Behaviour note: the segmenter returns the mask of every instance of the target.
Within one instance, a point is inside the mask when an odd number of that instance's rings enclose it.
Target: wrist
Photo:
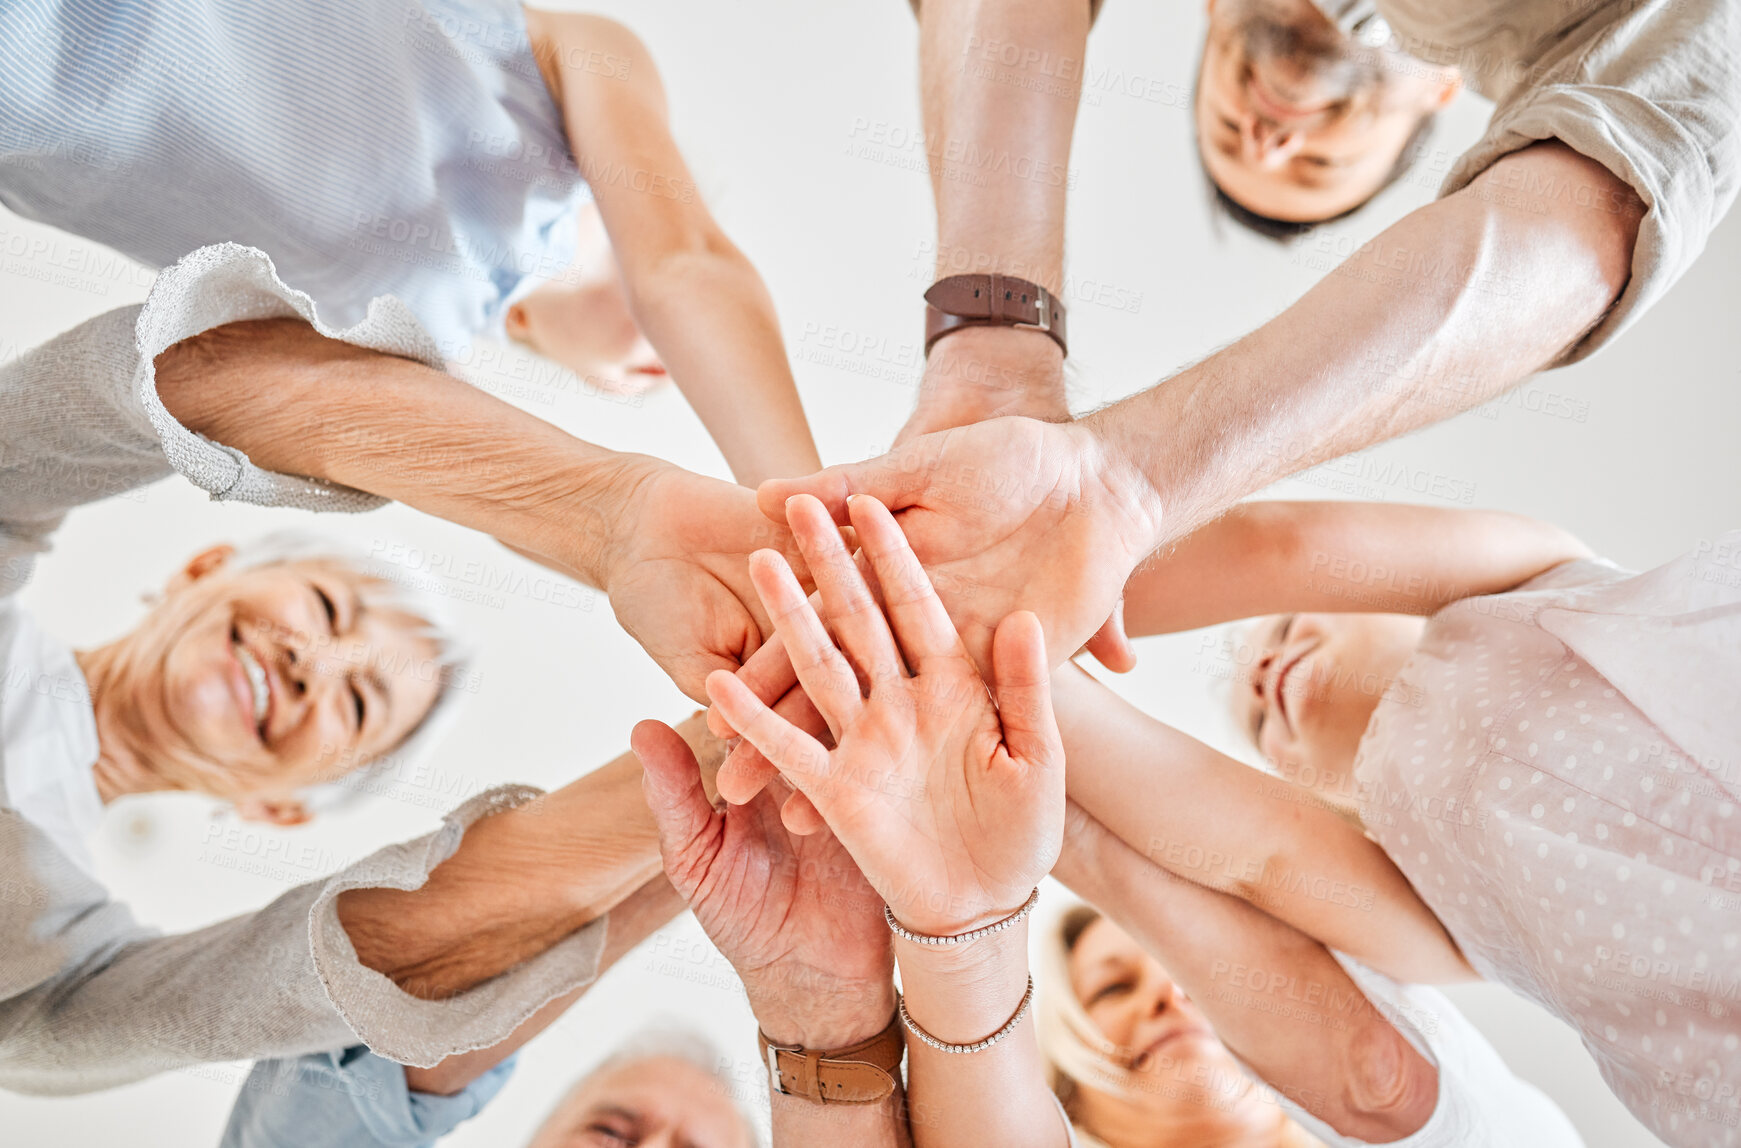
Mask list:
[[[935,343],[925,365],[918,398],[921,404],[970,399],[977,405],[1011,407],[1042,402],[1066,411],[1062,353],[1055,341],[1043,332],[1016,327],[971,327],[948,333]]]
[[[895,1010],[895,992],[891,977],[849,983],[808,968],[800,973],[788,972],[772,979],[762,975],[745,981],[746,993],[760,1029],[771,1045],[796,1046],[824,1052],[847,1048],[873,1037],[888,1025]]]
[[[1076,440],[1079,458],[1083,460],[1085,486],[1097,487],[1103,495],[1110,524],[1122,546],[1130,571],[1167,540],[1170,523],[1165,494],[1143,464],[1146,456],[1125,429],[1122,420],[1110,417],[1116,408],[1106,408],[1062,428]]]
[[[935,949],[896,940],[896,957],[901,973],[903,994],[913,1020],[940,1041],[962,1044],[981,1040],[1007,1022],[1025,993],[1028,975],[1028,929],[1025,921],[1007,931],[955,949]]]
[[[657,497],[658,479],[669,465],[639,454],[613,454],[606,458],[589,462],[568,487],[550,524],[559,560],[593,586],[608,592],[619,571],[632,561],[631,552],[638,524],[646,522],[648,508]]]

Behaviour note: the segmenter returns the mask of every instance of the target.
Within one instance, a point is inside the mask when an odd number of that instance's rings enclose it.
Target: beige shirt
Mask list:
[[[1482,139],[1459,159],[1447,162],[1441,196],[1461,189],[1503,157],[1539,141],[1556,139],[1603,165],[1633,188],[1649,209],[1636,240],[1630,282],[1612,310],[1561,362],[1577,361],[1611,339],[1660,298],[1702,252],[1708,237],[1735,199],[1741,156],[1741,0],[1326,0],[1322,8],[1346,30],[1375,11],[1389,23],[1393,45],[1420,59],[1458,67],[1468,85],[1498,105]],[[1556,191],[1567,203],[1597,211],[1619,211],[1622,206],[1589,188],[1570,185]]]
[[[95,754],[92,702],[70,651],[36,633],[14,600],[66,513],[80,505],[178,473],[219,499],[323,510],[366,510],[382,500],[349,488],[259,469],[242,452],[188,431],[162,406],[155,389],[154,360],[163,349],[212,326],[248,317],[301,316],[332,337],[440,366],[437,348],[406,308],[393,298],[376,299],[363,323],[340,332],[317,322],[309,296],[287,289],[261,251],[228,244],[198,250],[160,274],[144,305],[107,312],[0,367],[0,1089],[60,1095],[112,1087],[194,1063],[290,1056],[364,1043],[387,1058],[420,1065],[499,1042],[544,1003],[594,979],[609,925],[603,917],[524,964],[452,999],[416,999],[359,961],[335,908],[339,894],[360,887],[416,888],[455,850],[472,822],[532,799],[537,790],[510,786],[478,794],[422,838],[384,848],[324,879],[293,888],[259,911],[186,933],[165,936],[136,922],[90,873],[76,837],[96,812],[88,767]]]

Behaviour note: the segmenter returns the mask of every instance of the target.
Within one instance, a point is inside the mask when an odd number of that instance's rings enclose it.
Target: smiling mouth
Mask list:
[[[265,720],[270,706],[270,692],[267,673],[253,653],[240,640],[238,635],[232,630],[232,643],[233,653],[245,672],[251,692],[256,730],[264,741]]]
[[[1155,1063],[1159,1050],[1167,1045],[1191,1035],[1204,1031],[1194,1025],[1184,1024],[1158,1038],[1132,1060],[1131,1066],[1134,1071],[1144,1071]]]
[[[1287,702],[1286,683],[1289,674],[1315,646],[1309,644],[1283,666],[1277,675],[1275,689],[1277,707],[1283,720],[1290,732],[1295,729],[1294,717]]]

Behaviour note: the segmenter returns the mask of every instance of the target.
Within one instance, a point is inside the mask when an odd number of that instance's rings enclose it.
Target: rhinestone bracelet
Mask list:
[[[898,997],[898,1013],[903,1024],[912,1034],[929,1046],[941,1052],[952,1054],[968,1054],[982,1051],[998,1043],[1018,1026],[1030,1008],[1034,992],[1034,981],[1030,972],[1027,982],[1027,989],[1015,1014],[998,1030],[982,1040],[968,1044],[952,1044],[940,1040],[919,1027],[909,1014],[903,995]]]
[[[934,936],[916,933],[907,929],[896,920],[891,909],[885,904],[884,912],[886,924],[895,935],[914,944],[933,947],[944,947],[964,944],[1002,932],[1027,917],[1037,903],[1039,896],[1037,885],[1026,902],[1013,914],[993,924],[959,934],[947,936]]]

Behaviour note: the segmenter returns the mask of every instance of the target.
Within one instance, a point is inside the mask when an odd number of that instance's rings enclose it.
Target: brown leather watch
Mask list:
[[[823,1052],[796,1046],[776,1046],[758,1028],[758,1042],[774,1091],[784,1094],[823,1104],[873,1104],[894,1093],[905,1048],[900,1022],[897,1015],[884,1030],[867,1040],[844,1049]]]
[[[1039,330],[1053,339],[1067,358],[1065,307],[1046,289],[1027,280],[993,273],[953,275],[936,281],[923,296],[927,304],[925,347],[927,356],[938,338],[967,327],[1010,326]]]

